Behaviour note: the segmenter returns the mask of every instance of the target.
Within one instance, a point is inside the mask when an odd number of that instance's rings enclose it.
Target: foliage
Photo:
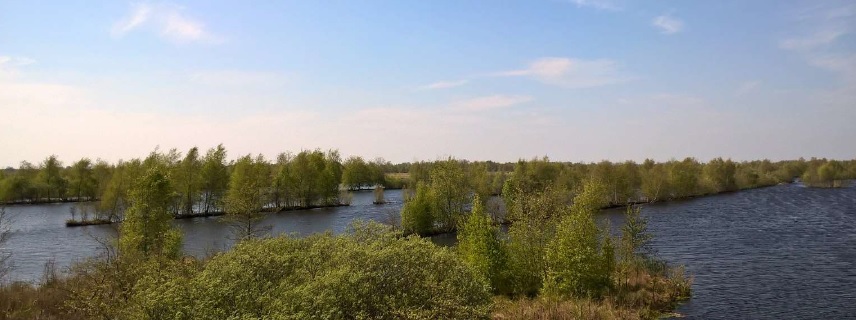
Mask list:
[[[506,281],[507,255],[504,244],[500,238],[500,230],[492,225],[490,217],[484,212],[484,207],[477,194],[473,200],[472,210],[458,229],[457,237],[458,241],[457,248],[464,262],[479,276],[489,282],[495,293],[508,293],[509,289]]]
[[[460,163],[456,160],[449,158],[448,160],[437,162],[432,168],[430,172],[430,187],[435,210],[435,218],[439,226],[443,230],[453,230],[465,211],[465,207],[469,202],[470,191]]]
[[[265,183],[268,173],[265,159],[260,155],[254,159],[250,155],[246,155],[235,162],[229,183],[229,187],[225,201],[225,207],[227,214],[226,218],[232,225],[235,238],[243,240],[259,236],[266,230],[257,224],[263,218],[260,212],[266,203],[265,193],[266,187]]]
[[[226,193],[228,189],[229,177],[229,173],[226,164],[226,151],[222,144],[208,150],[202,160],[201,177],[201,189],[203,200],[203,212],[207,213],[221,207]]]
[[[199,156],[199,152],[197,147],[193,147],[188,152],[184,158],[178,163],[174,170],[172,175],[178,199],[179,214],[190,215],[194,213],[194,206],[199,202],[201,194],[202,180],[201,178],[202,162]]]
[[[511,289],[514,294],[534,296],[540,291],[547,268],[545,257],[545,248],[555,232],[556,222],[566,204],[564,202],[562,192],[552,188],[548,188],[542,191],[527,193],[519,189],[514,194],[511,207],[508,212],[508,217],[511,222],[508,233],[509,279]]]
[[[448,249],[435,246],[426,240],[413,237],[403,238],[377,225],[356,227],[350,234],[339,236],[325,234],[299,239],[284,237],[242,242],[229,252],[216,256],[206,263],[200,272],[163,282],[144,279],[136,286],[143,289],[136,296],[146,297],[130,315],[137,319],[161,318],[186,319],[303,319],[311,318],[340,319],[469,319],[486,318],[490,299],[488,285],[474,274]]]
[[[181,246],[181,235],[179,231],[171,226],[172,215],[168,211],[169,204],[174,192],[165,172],[159,167],[148,168],[144,175],[137,180],[130,192],[131,205],[125,214],[125,218],[120,229],[119,249],[122,254],[132,256],[138,255],[145,257],[153,256],[178,257]]]
[[[611,276],[614,266],[614,249],[607,231],[598,227],[594,220],[593,215],[603,206],[605,197],[608,192],[605,185],[597,181],[592,181],[586,185],[583,191],[575,197],[573,206],[569,208],[569,212],[564,215],[558,225],[554,236],[545,248],[545,260],[547,268],[543,285],[545,293],[560,297],[568,297],[572,296],[581,297],[599,296],[605,292],[611,284]]]
[[[408,233],[415,233],[421,235],[425,235],[434,231],[435,213],[433,195],[430,191],[428,186],[421,182],[416,185],[416,190],[413,196],[406,200],[402,208],[401,214],[402,218],[401,221],[403,229]]]
[[[652,253],[650,243],[652,239],[652,235],[648,231],[648,220],[641,216],[641,206],[628,206],[625,212],[625,224],[621,227],[620,250],[620,256],[623,261],[632,260],[636,255],[640,254],[644,255]]]

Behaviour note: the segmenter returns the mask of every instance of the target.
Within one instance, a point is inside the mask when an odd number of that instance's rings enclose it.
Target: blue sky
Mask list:
[[[223,142],[233,156],[260,152],[272,158],[279,151],[337,147],[344,155],[380,156],[395,162],[452,156],[474,160],[510,161],[544,155],[564,161],[630,160],[725,156],[741,160],[762,158],[783,159],[814,156],[856,158],[856,34],[856,4],[846,1],[687,1],[532,0],[528,1],[310,1],[240,2],[0,1],[0,166],[17,165],[20,160],[37,161],[52,153],[69,162],[84,156],[112,161],[142,156],[154,148],[210,147]]]

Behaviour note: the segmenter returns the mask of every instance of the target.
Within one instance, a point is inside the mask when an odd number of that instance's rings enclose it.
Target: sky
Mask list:
[[[463,159],[505,161],[544,156],[561,161],[637,160],[695,157],[703,161],[719,156],[740,160],[812,157],[856,159],[856,4],[851,1],[681,1],[564,0],[422,1],[195,1],[167,2],[77,1],[0,1],[0,166],[17,166],[22,159],[36,163],[54,153],[67,164],[83,157],[112,161],[144,156],[154,149],[206,149],[223,143],[232,158],[251,153],[274,157],[278,152],[337,148],[343,156],[382,157],[393,162],[440,159],[451,156]]]

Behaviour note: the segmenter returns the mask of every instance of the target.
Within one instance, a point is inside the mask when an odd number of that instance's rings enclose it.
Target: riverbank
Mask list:
[[[0,202],[0,205],[7,206],[19,206],[36,205],[53,204],[72,203],[76,203],[93,202],[101,200],[97,198],[85,198],[81,199],[71,198],[65,199],[54,199],[32,200],[17,200],[2,202]]]
[[[307,210],[326,208],[333,208],[347,206],[351,204],[332,204],[328,205],[297,206],[274,208],[264,208],[259,212],[268,213],[279,213],[283,212]],[[122,222],[120,221],[114,221],[107,219],[96,219],[92,220],[67,220],[65,224],[68,227],[74,227],[109,224]],[[174,216],[175,220],[200,218],[216,217],[225,215],[226,213],[222,211],[218,211],[214,212],[197,213],[189,214],[185,214]]]

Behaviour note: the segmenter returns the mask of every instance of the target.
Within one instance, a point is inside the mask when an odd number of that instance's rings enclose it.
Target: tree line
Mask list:
[[[704,163],[692,158],[659,162],[648,159],[639,164],[633,161],[617,162],[577,163],[555,162],[546,157],[529,160],[521,160],[514,164],[512,171],[491,171],[487,163],[450,159],[432,162],[420,162],[409,164],[408,188],[401,221],[407,231],[422,234],[452,231],[467,210],[474,193],[488,205],[497,205],[486,201],[493,195],[501,195],[506,208],[509,212],[519,205],[524,212],[528,211],[528,204],[514,204],[518,194],[529,194],[546,190],[558,191],[567,203],[582,190],[587,181],[597,180],[604,185],[605,193],[602,206],[610,207],[672,200],[774,185],[792,182],[799,177],[807,186],[841,186],[845,180],[856,178],[856,160],[842,161],[815,158],[773,162],[768,160],[737,162],[730,159],[716,158]],[[505,212],[492,211],[500,213],[498,219],[504,219]]]
[[[100,200],[97,215],[104,219],[117,220],[130,206],[130,187],[151,167],[163,167],[171,184],[169,210],[175,217],[226,211],[230,185],[252,184],[258,191],[253,202],[242,205],[244,209],[256,211],[277,208],[311,207],[338,204],[341,200],[340,185],[353,190],[388,184],[383,174],[388,162],[378,158],[368,163],[360,157],[351,157],[343,161],[338,151],[305,150],[295,154],[290,152],[281,153],[275,159],[269,160],[260,155],[256,156],[246,155],[227,162],[227,151],[221,144],[204,152],[195,147],[183,154],[174,149],[167,151],[154,150],[147,157],[118,161],[114,165],[101,160],[92,161],[86,157],[66,166],[53,154],[37,165],[25,161],[16,169],[8,168],[0,171],[0,203],[33,203]]]

